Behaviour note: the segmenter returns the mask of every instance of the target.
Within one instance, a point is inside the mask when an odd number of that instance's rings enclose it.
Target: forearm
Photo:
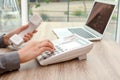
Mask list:
[[[0,74],[4,73],[5,72],[11,71],[19,69],[20,65],[19,56],[17,52],[18,51],[14,51],[14,52],[3,53],[3,55],[1,52],[0,57]],[[4,48],[8,46],[6,45],[4,39],[4,35],[2,36],[0,36],[0,48]]]
[[[18,70],[20,67],[20,62],[18,53],[15,51],[14,52],[4,53],[5,54],[0,54],[0,74],[7,72],[14,71],[14,70]]]

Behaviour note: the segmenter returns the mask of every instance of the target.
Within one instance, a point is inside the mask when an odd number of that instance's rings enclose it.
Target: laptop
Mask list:
[[[105,1],[101,0],[103,1],[97,0],[95,0],[93,4],[93,6],[90,13],[89,14],[88,19],[87,19],[85,24],[84,25],[84,26],[75,27],[59,28],[54,28],[53,31],[57,36],[59,38],[63,38],[70,35],[75,34],[76,34],[85,38],[89,40],[101,40],[105,31],[106,27],[107,29],[107,25],[108,25],[113,13],[115,8],[117,4],[117,1],[111,2],[112,1],[107,1],[103,0]]]

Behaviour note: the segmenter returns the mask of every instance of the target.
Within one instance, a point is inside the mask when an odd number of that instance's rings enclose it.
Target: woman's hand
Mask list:
[[[9,43],[9,38],[15,34],[18,34],[24,30],[28,28],[28,25],[23,25],[25,26],[22,26],[14,30],[3,36],[4,41],[5,45],[7,45],[8,47]],[[25,42],[26,42],[32,38],[33,34],[37,32],[35,29],[33,32],[25,34],[24,38],[23,38]]]
[[[43,41],[39,42],[41,41],[32,41],[27,43],[26,46],[19,50],[18,52],[20,59],[20,63],[23,63],[35,58],[39,55],[43,53],[44,51],[48,51],[53,52],[54,50],[54,46],[49,40],[45,40]]]

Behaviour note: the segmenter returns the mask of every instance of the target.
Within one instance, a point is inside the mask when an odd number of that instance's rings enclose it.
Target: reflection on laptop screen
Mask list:
[[[102,35],[104,31],[106,26],[107,26],[109,19],[115,6],[116,5],[102,3],[98,2],[100,3],[96,2],[94,5],[90,15],[87,21],[86,25],[99,32],[100,32]]]

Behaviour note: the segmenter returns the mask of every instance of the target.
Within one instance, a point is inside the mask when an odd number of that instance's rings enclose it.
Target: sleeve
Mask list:
[[[6,48],[7,47],[4,43],[3,36],[4,35],[0,36],[0,48]]]
[[[14,71],[14,70],[18,70],[20,67],[20,63],[19,56],[17,52],[18,51],[13,51],[15,52],[10,52],[2,54],[0,54],[0,74],[7,72]]]

